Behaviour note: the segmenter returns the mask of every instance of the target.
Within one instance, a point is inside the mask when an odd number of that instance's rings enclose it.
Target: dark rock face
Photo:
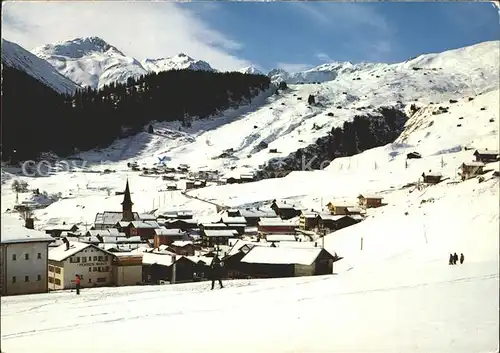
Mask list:
[[[272,158],[257,174],[257,178],[262,179],[282,177],[293,171],[319,170],[328,166],[332,160],[338,157],[352,156],[366,150],[384,145],[393,142],[401,133],[408,118],[402,111],[392,107],[381,107],[374,114],[356,115],[352,122],[345,122],[342,128],[332,128],[328,135],[320,138],[313,144],[298,150],[283,158]]]

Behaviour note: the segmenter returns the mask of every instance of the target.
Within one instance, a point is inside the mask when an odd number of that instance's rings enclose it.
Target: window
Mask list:
[[[98,267],[93,267],[93,272],[98,272]]]
[[[37,255],[37,259],[41,259],[42,257],[41,258],[41,253],[38,253]]]
[[[55,273],[60,274],[61,273],[61,269],[59,267],[55,267]]]
[[[41,281],[41,275],[37,275],[37,281]]]
[[[102,256],[98,256],[98,261],[102,262],[103,261],[103,257]]]
[[[92,272],[92,267],[89,267],[89,272]]]
[[[58,285],[62,284],[61,283],[60,279],[55,278],[57,279],[55,279],[55,284]]]
[[[88,280],[88,283],[91,283],[92,282],[90,277]]]
[[[100,277],[102,278],[97,278],[97,283],[99,283],[106,282],[106,278],[104,277]]]
[[[54,283],[54,278],[53,277],[49,277],[48,280],[49,283]]]
[[[29,254],[26,253],[25,256],[25,260],[29,260]]]
[[[50,265],[48,267],[49,272],[54,272],[54,267]]]
[[[13,276],[12,279],[12,283],[16,283],[16,276]]]
[[[25,276],[25,282],[29,282],[29,276]]]
[[[70,263],[79,263],[80,261],[80,257],[71,257],[70,259]]]
[[[82,263],[86,262],[87,261],[87,257],[82,257]]]
[[[12,261],[16,261],[17,259],[17,258],[16,254],[12,254]]]
[[[95,256],[93,258],[94,263],[96,260],[97,262],[97,258],[99,257]]]

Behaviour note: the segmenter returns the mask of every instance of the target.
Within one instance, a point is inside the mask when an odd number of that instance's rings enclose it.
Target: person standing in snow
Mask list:
[[[458,254],[457,256],[456,251],[453,256],[454,258],[454,262],[453,260],[455,266],[456,263],[457,265],[458,258]]]
[[[76,294],[79,295],[80,293],[80,276],[78,275],[76,275],[75,280],[76,290]]]
[[[221,289],[223,286],[221,279],[222,273],[222,264],[218,256],[219,255],[215,255],[211,263],[211,274],[210,272],[212,282],[211,289],[212,290],[213,290],[215,285],[215,281],[218,280]]]
[[[449,265],[453,265],[454,259],[453,253],[452,255],[450,252],[449,261]]]
[[[465,254],[461,253],[460,258],[460,264],[463,264],[464,260],[464,255]]]

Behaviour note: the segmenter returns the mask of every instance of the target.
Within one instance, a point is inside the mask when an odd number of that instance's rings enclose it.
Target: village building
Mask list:
[[[196,263],[184,256],[179,256],[169,252],[164,251],[160,253],[144,253],[142,258],[143,270],[143,276],[148,283],[161,283],[170,282],[174,279],[175,283],[188,282],[193,282],[195,274],[198,269]],[[174,267],[175,269],[175,280],[173,276]]]
[[[319,226],[318,213],[311,211],[312,212],[304,211],[303,211],[300,216],[299,223],[299,229],[304,230],[311,230],[316,228]]]
[[[173,242],[185,239],[187,237],[186,232],[180,229],[162,228],[164,227],[160,228],[154,229],[154,248],[158,248],[162,245],[170,246]]]
[[[130,252],[117,252],[113,258],[113,271],[112,269],[113,283],[117,286],[129,286],[138,285],[143,282],[143,277],[142,260],[143,254],[138,252],[134,253]]]
[[[48,234],[54,238],[57,238],[61,237],[62,233],[65,232],[70,235],[76,235],[79,228],[76,224],[66,224],[66,222],[62,222],[64,223],[56,225],[51,225],[45,228],[44,230],[46,234]]]
[[[427,184],[438,184],[442,179],[442,175],[439,173],[427,173],[427,175],[424,171],[424,173],[422,173],[423,182]]]
[[[238,238],[238,231],[231,229],[204,229],[202,233],[202,242],[204,246],[211,247],[218,245],[229,245],[229,239],[234,238]]]
[[[165,228],[170,229],[180,229],[184,231],[192,230],[198,228],[198,224],[196,220],[190,219],[168,219],[163,225]]]
[[[178,255],[187,256],[194,256],[195,254],[195,247],[193,243],[193,241],[187,240],[176,240],[169,245],[169,249],[173,252]]]
[[[130,228],[130,236],[139,236],[142,240],[146,240],[153,239],[155,234],[155,230],[161,227],[156,221],[132,221],[129,226]]]
[[[278,217],[274,210],[270,209],[269,211],[260,210],[256,209],[246,208],[247,209],[242,209],[238,210],[238,213],[234,216],[240,216],[245,218],[248,227],[257,227],[260,220],[264,218],[274,218]]]
[[[255,181],[255,179],[254,175],[250,174],[241,174],[240,177],[240,182],[243,183],[251,182]]]
[[[222,223],[226,225],[228,230],[229,229],[233,229],[237,231],[240,235],[244,234],[245,228],[247,224],[245,218],[240,216],[230,216],[226,214],[227,215],[223,215],[217,223]]]
[[[273,200],[273,201],[270,207],[279,217],[285,220],[287,220],[295,217],[300,216],[300,215],[302,211],[301,209],[292,204],[288,204],[285,202],[278,202],[277,200]]]
[[[476,162],[488,163],[497,161],[500,159],[499,156],[499,151],[495,150],[476,150],[473,155],[476,157]]]
[[[312,248],[274,247],[253,246],[241,260],[241,272],[245,273],[254,278],[268,278],[291,277],[320,275],[333,274],[333,264],[335,257],[324,249],[318,247]]]
[[[369,194],[361,194],[358,196],[359,204],[362,208],[374,208],[379,207],[382,205],[382,201],[383,197],[377,195]]]
[[[43,232],[18,226],[6,226],[2,225],[0,249],[0,292],[2,296],[24,294],[44,293],[48,291],[47,281],[48,265],[48,244],[55,240],[49,235]]]
[[[135,221],[141,221],[138,213],[132,211],[133,202],[131,200],[129,184],[127,179],[125,190],[123,202],[121,203],[122,207],[122,212],[110,211],[106,211],[102,213],[97,213],[94,223],[94,229],[98,230],[102,229],[113,228],[119,222],[124,221],[128,222]]]
[[[327,205],[328,209],[332,215],[346,215],[348,211],[346,210],[349,208],[355,207],[352,205],[338,204],[330,202]]]
[[[285,221],[279,218],[264,218],[259,221],[258,226],[258,231],[260,235],[263,235],[271,233],[291,234],[295,234],[297,227],[298,229],[298,224],[293,223]]]
[[[113,284],[113,254],[98,247],[92,244],[80,242],[70,242],[64,237],[64,244],[50,250],[48,254],[49,261],[48,268],[48,276],[49,290],[71,289],[75,287],[75,278],[77,274],[81,276],[81,288],[92,287],[109,286]]]
[[[484,170],[485,164],[481,162],[464,162],[460,167],[461,171],[460,174],[461,178],[463,181],[484,173]]]

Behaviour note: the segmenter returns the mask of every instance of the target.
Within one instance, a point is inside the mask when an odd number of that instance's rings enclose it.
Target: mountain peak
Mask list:
[[[184,53],[180,53],[174,56],[162,58],[152,59],[145,59],[142,63],[143,65],[148,71],[157,72],[172,70],[177,70],[186,69],[204,71],[215,71],[207,62],[200,60],[196,60]]]
[[[71,58],[79,58],[96,53],[112,53],[123,56],[126,56],[115,47],[109,44],[102,38],[95,36],[88,37],[80,37],[65,41],[60,41],[53,44],[48,44],[34,49],[33,52],[39,56],[63,56]]]

